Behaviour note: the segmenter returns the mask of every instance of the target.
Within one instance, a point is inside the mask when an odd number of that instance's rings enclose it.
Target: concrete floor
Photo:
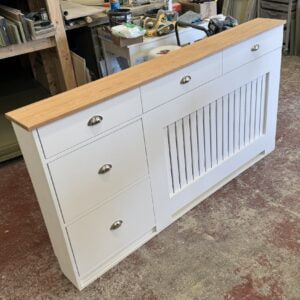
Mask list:
[[[300,299],[300,130],[300,58],[286,57],[283,62],[276,150],[271,154],[207,199],[137,251],[81,292],[77,291],[61,272],[50,245],[48,237],[29,178],[22,159],[16,159],[0,165],[0,299],[150,299],[156,299],[259,300]]]

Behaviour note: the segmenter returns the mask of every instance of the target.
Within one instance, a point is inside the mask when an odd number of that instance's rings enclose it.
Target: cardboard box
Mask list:
[[[104,27],[98,29],[98,36],[103,39],[108,41],[112,41],[115,45],[117,45],[121,47],[125,47],[133,44],[142,43],[143,41],[143,36],[141,36],[137,38],[123,38],[112,35],[112,33],[104,28]]]
[[[185,12],[190,10],[200,14],[201,19],[209,18],[210,17],[217,15],[217,2],[215,1],[210,1],[202,3],[192,3],[187,0],[181,0],[177,1],[182,5],[182,11]]]
[[[113,43],[121,47],[123,47],[128,46],[133,44],[142,43],[143,41],[143,36],[141,36],[137,38],[123,38],[112,35],[112,39]]]

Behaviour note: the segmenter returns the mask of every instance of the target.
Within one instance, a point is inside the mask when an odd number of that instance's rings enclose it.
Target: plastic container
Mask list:
[[[132,15],[131,11],[128,9],[114,9],[116,10],[112,10],[108,11],[109,22],[111,27],[118,25],[119,25],[130,22]]]

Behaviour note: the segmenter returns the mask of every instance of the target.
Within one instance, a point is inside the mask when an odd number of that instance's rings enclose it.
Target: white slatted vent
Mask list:
[[[167,154],[169,158],[170,191],[171,195],[177,193],[187,185],[191,183],[211,169],[219,165],[225,160],[238,152],[264,134],[265,128],[265,115],[267,74],[251,82],[216,100],[198,110],[171,124],[165,128],[165,136],[167,148]]]

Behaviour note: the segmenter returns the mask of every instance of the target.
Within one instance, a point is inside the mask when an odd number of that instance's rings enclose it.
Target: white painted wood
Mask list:
[[[223,72],[226,73],[233,70],[262,56],[269,52],[278,48],[282,47],[282,28],[278,27],[267,32],[260,34],[253,38],[241,43],[237,45],[224,50],[223,53]],[[259,50],[255,51],[250,50],[256,45],[259,45]]]
[[[231,92],[229,95],[228,114],[228,155],[230,156],[233,154],[234,150],[234,92]]]
[[[119,196],[90,213],[89,215],[82,218],[75,223],[67,227],[67,229],[80,276],[87,274],[108,260],[133,242],[137,240],[152,229],[155,225],[149,181],[145,181],[126,191]],[[119,220],[123,222],[119,228],[114,230],[110,229],[113,223]]]
[[[183,123],[184,143],[184,147],[185,163],[186,171],[187,183],[192,182],[193,180],[193,171],[192,152],[191,134],[190,121],[190,116],[187,116],[183,118]]]
[[[208,65],[195,64],[180,71],[191,70],[197,65],[198,80],[194,87],[183,91],[172,87],[179,82],[175,80],[167,86],[166,77],[173,78],[179,71],[158,80],[160,88],[148,103],[150,111],[142,114],[139,94],[125,100],[122,113],[121,102],[113,100],[102,104],[101,109],[111,117],[111,123],[91,134],[80,129],[84,115],[88,109],[60,121],[68,125],[66,131],[55,122],[49,132],[44,127],[30,133],[13,124],[27,164],[49,233],[51,241],[63,272],[80,290],[95,279],[213,192],[274,149],[275,145],[276,119],[280,74],[281,48],[271,51],[278,41],[271,43],[267,36],[262,48],[263,52],[254,57],[244,53],[244,58],[238,55],[239,64],[232,63],[227,66],[235,70],[218,77],[219,73],[204,85],[201,77],[210,64],[208,59],[202,60]],[[113,167],[107,174],[97,175],[99,168],[106,163],[111,163]],[[109,229],[112,223],[119,219],[124,220],[122,226],[114,232]],[[270,36],[281,41],[278,32],[270,31]],[[256,37],[242,44],[250,43],[257,41]],[[141,115],[143,125],[140,119],[127,121]],[[224,51],[235,50],[236,46]],[[150,175],[151,190],[149,184]]]
[[[255,124],[254,133],[256,139],[260,134],[260,122],[261,114],[260,109],[261,109],[262,85],[262,77],[259,77],[257,81],[257,88],[256,99],[255,116]]]
[[[19,143],[34,189],[45,222],[52,246],[62,271],[65,275],[76,287],[80,288],[80,283],[74,259],[73,260],[72,250],[68,242],[68,238],[64,227],[58,204],[56,200],[55,193],[47,167],[43,160],[43,154],[38,139],[37,131],[29,132],[13,122],[13,127]]]
[[[197,112],[194,112],[190,114],[190,118],[191,134],[191,139],[192,141],[196,141],[198,142],[191,143],[192,151],[192,157],[193,173],[193,177],[194,179],[200,176],[199,165],[199,155],[198,135],[198,130],[197,116]]]
[[[235,89],[234,96],[234,147],[233,151],[234,153],[238,151],[239,151],[240,147],[240,107],[241,97],[240,99],[241,93],[241,88],[236,90]]]
[[[223,156],[225,160],[228,157],[229,153],[229,96],[227,95],[226,94],[223,98],[223,139]]]
[[[197,143],[198,144],[194,143],[195,147],[197,146],[199,155],[198,159],[200,176],[205,173],[206,169],[205,158],[205,141],[204,122],[204,108],[203,108],[197,111],[197,117],[198,123],[197,121],[198,133],[198,138]]]
[[[256,115],[255,117],[256,109],[256,103],[257,85],[257,80],[255,80],[251,82],[251,92],[250,111],[250,142],[254,140],[255,136],[255,123]]]
[[[251,82],[246,85],[246,98],[245,115],[245,145],[248,145],[250,141],[250,125],[251,107]]]
[[[217,114],[216,118],[217,126],[217,134],[216,138],[217,146],[217,159],[218,163],[222,161],[223,159],[223,99],[221,98],[220,97],[217,101]]]
[[[217,141],[216,137],[217,129],[216,110],[216,101],[210,104],[210,129],[211,147],[211,162],[213,168],[217,163]]]
[[[179,169],[179,176],[180,186],[182,187],[186,185],[187,184],[186,167],[185,169],[186,164],[185,161],[184,146],[183,125],[183,120],[181,119],[176,122],[176,129],[175,127],[176,137],[177,153]]]
[[[221,55],[222,54],[218,53],[187,67],[168,75],[161,78],[153,81],[141,87],[141,93],[143,110],[144,112],[150,110],[179,96],[221,75]],[[191,80],[185,84],[180,83],[183,77],[190,76]]]
[[[171,163],[171,169],[172,177],[173,189],[172,187],[173,193],[176,193],[179,189],[180,191],[180,181],[178,156],[177,147],[176,132],[175,123],[174,123],[169,126],[168,125],[169,142],[168,140],[169,146],[169,153],[170,157],[169,159]]]
[[[246,103],[246,85],[245,85],[241,87],[240,92],[240,124],[239,141],[240,149],[244,147],[245,143],[245,121]]]
[[[273,61],[278,59],[281,50],[278,49],[254,61],[250,64],[242,66],[233,72],[228,73],[169,102],[143,115],[146,144],[156,217],[158,231],[172,222],[174,214],[188,204],[193,197],[197,197],[198,193],[205,193],[205,189],[209,189],[217,182],[216,178],[227,176],[255,156],[264,151],[268,138],[253,138],[250,142],[251,113],[252,87],[251,82],[256,82],[263,74],[279,72],[279,66],[275,70]],[[170,195],[168,184],[168,169],[164,166],[168,165],[168,158],[162,157],[161,153],[166,153],[163,132],[163,128],[172,126],[179,120],[189,115],[191,119],[191,124],[195,123],[195,111],[198,137],[196,141],[192,138],[192,146],[197,145],[198,149],[193,151],[193,164],[198,153],[200,177],[194,177],[194,181],[185,186],[177,187],[176,193]],[[222,159],[211,170],[211,112],[209,108],[215,101],[219,101],[219,112],[222,112]],[[240,121],[240,109],[244,110],[245,127],[243,135],[247,134],[247,141],[243,148],[239,148],[240,125],[235,128],[235,117]],[[244,107],[239,107],[240,103],[235,104],[235,94],[243,93],[246,97]],[[173,181],[179,175],[173,175]],[[203,147],[203,153],[201,157],[201,147]],[[206,140],[210,141],[207,147]],[[256,93],[253,97],[255,103]],[[233,151],[235,145],[237,151]],[[243,92],[240,91],[243,86]],[[170,199],[169,203],[166,199]]]
[[[38,129],[38,132],[45,155],[47,158],[52,156],[73,146],[102,133],[109,129],[114,127],[141,114],[141,109],[140,94],[138,89],[136,89],[99,104],[44,126]],[[92,126],[87,125],[89,119],[96,115],[103,117],[102,123]]]
[[[266,76],[265,74],[262,78],[262,84],[261,99],[260,116],[260,120],[259,125],[260,135],[264,133],[264,122],[265,108],[266,90]]]
[[[105,202],[107,199],[134,182],[147,175],[147,165],[144,144],[141,122],[138,121],[121,129],[114,133],[104,137],[73,152],[61,158],[49,163],[49,168],[65,222],[69,222],[94,206]],[[98,174],[100,168],[107,164],[112,164],[112,169],[104,174]]]
[[[210,112],[209,105],[208,105],[204,107],[204,144],[205,156],[204,160],[205,168],[206,171],[212,167],[211,150],[211,136],[210,117]]]

